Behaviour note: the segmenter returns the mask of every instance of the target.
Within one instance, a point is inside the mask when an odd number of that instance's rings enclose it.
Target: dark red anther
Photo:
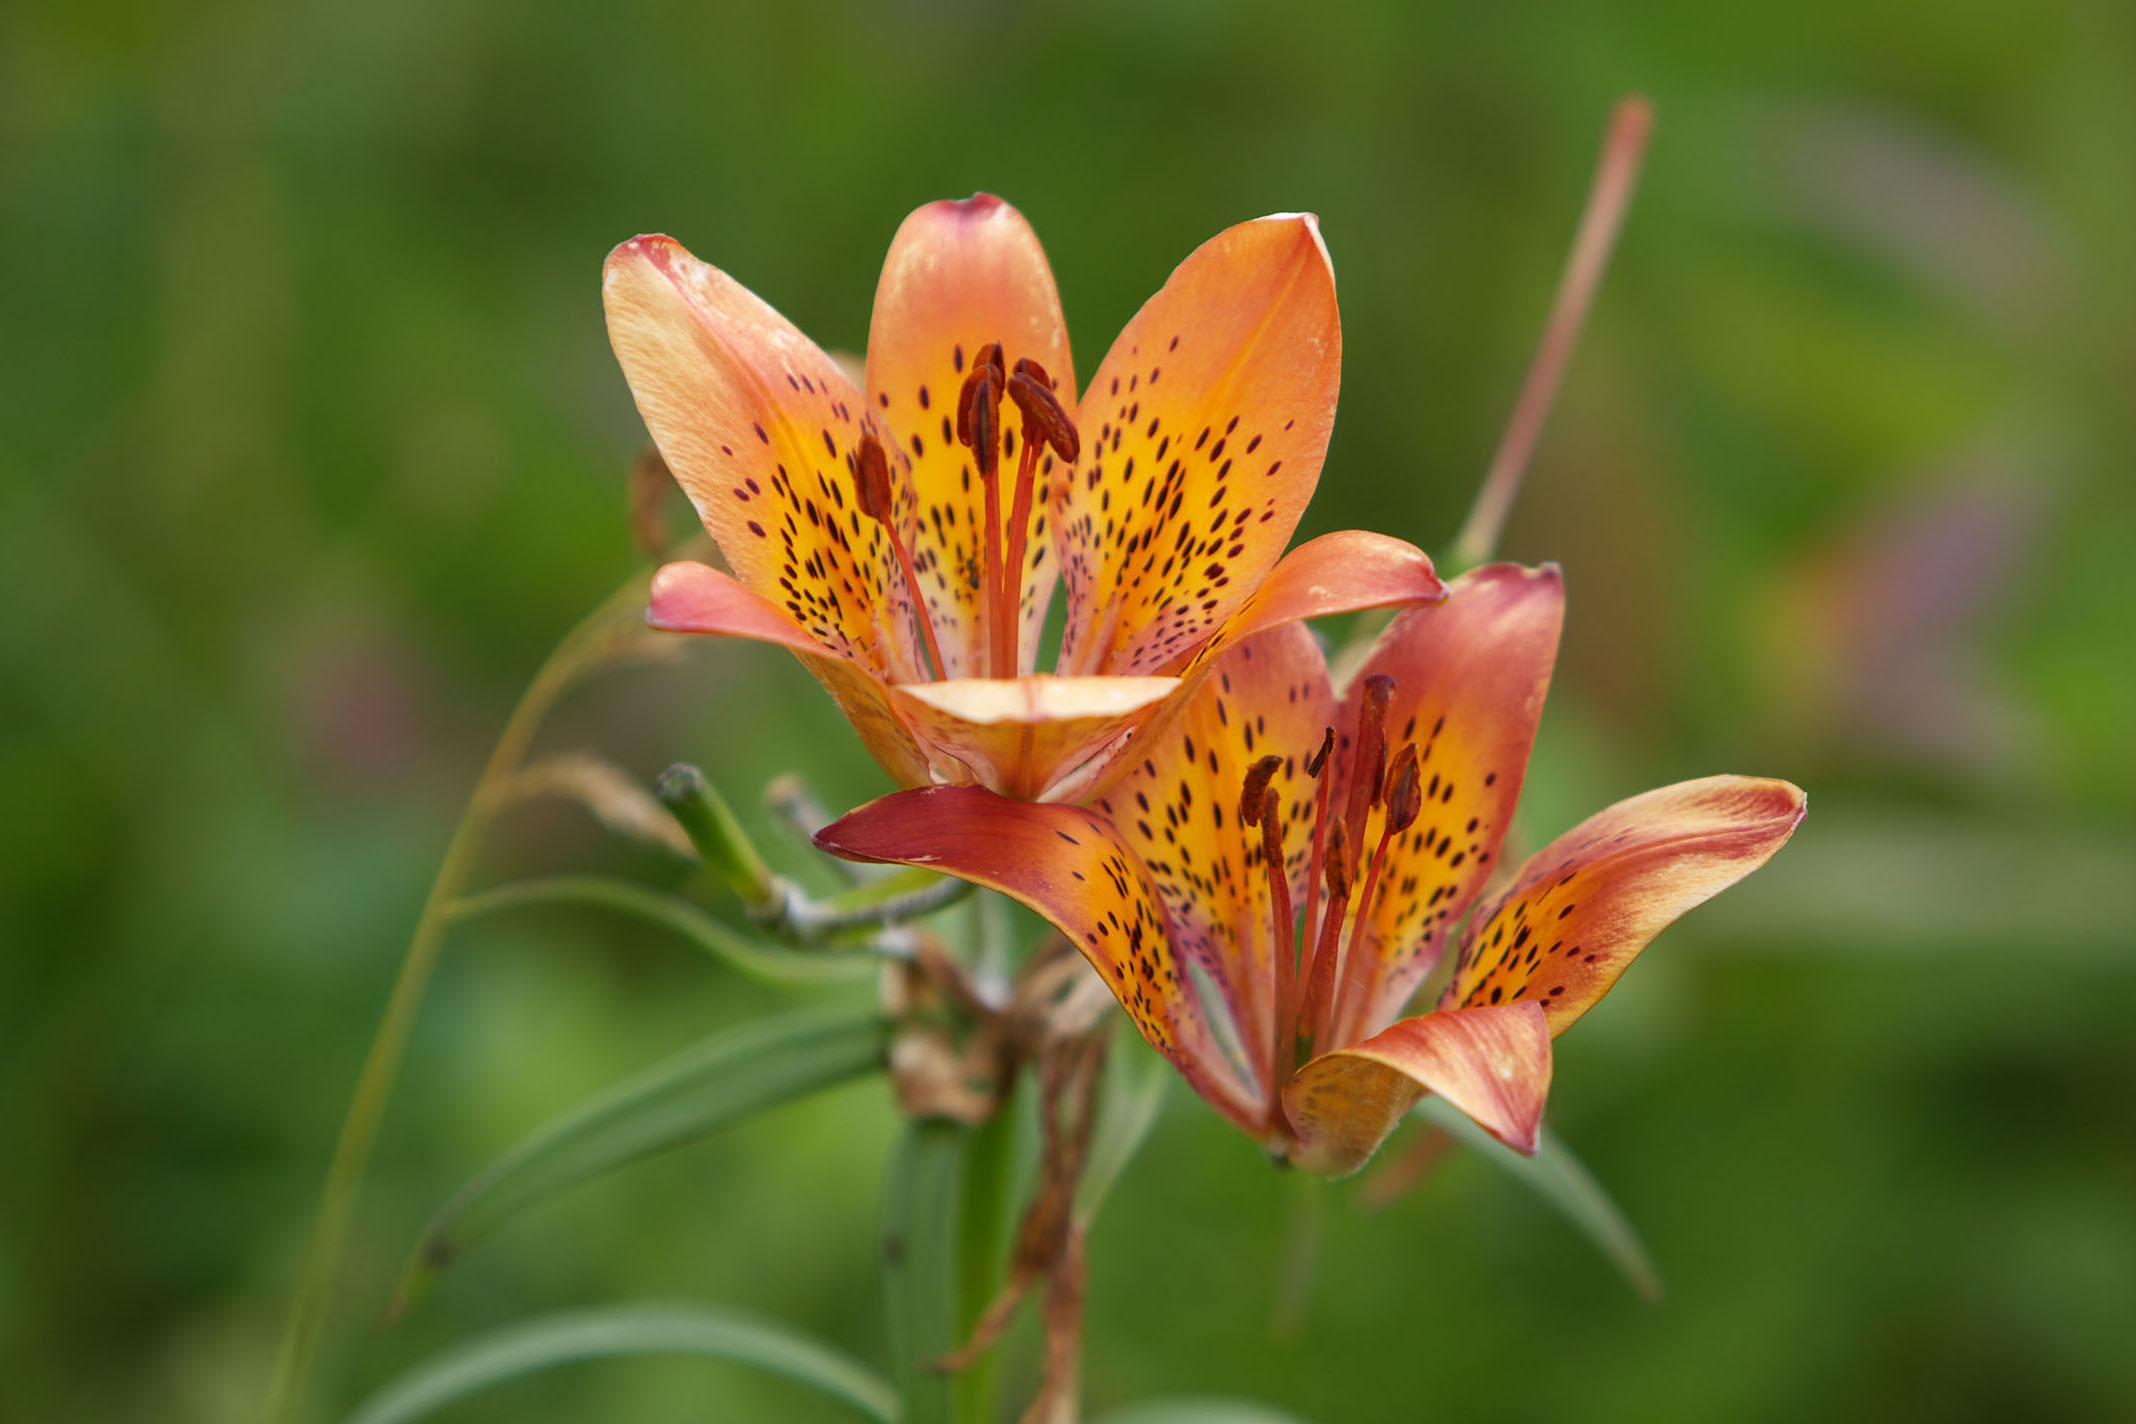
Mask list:
[[[1309,757],[1306,763],[1306,769],[1309,776],[1318,779],[1334,746],[1334,730],[1332,726],[1325,728],[1323,741],[1318,750]]]
[[[973,450],[983,477],[990,479],[997,473],[999,448],[999,407],[1001,388],[995,379],[999,367],[976,366],[960,392],[958,427],[960,442]]]
[[[1416,820],[1421,810],[1420,767],[1418,754],[1414,743],[1407,743],[1395,757],[1385,793],[1386,815],[1385,834],[1392,835],[1406,831]]]
[[[1034,437],[1049,445],[1063,461],[1073,464],[1079,454],[1079,439],[1075,426],[1048,383],[1043,370],[1027,359],[1019,361],[1017,370],[1008,380],[1007,393],[1015,402],[1024,417],[1027,442],[1035,443]]]
[[[857,501],[863,515],[878,522],[888,521],[892,517],[893,495],[888,460],[883,447],[875,434],[871,430],[863,435],[858,448],[854,473]]]
[[[999,342],[982,349],[963,382],[959,390],[956,429],[958,442],[968,447],[973,446],[972,413],[983,385],[989,387],[988,403],[997,407],[1007,380],[998,359]],[[996,359],[987,359],[990,353],[994,353]]]
[[[971,414],[977,388],[986,373],[976,366],[964,379],[959,392],[955,426],[957,443],[968,447],[971,443]]]
[[[985,369],[990,368],[997,387],[1004,386],[1006,379],[1005,355],[1003,345],[999,340],[988,343],[979,349],[974,361],[974,369]]]
[[[1239,803],[1239,816],[1243,824],[1250,826],[1259,824],[1269,792],[1271,780],[1285,759],[1277,755],[1270,755],[1257,760],[1246,774]]]

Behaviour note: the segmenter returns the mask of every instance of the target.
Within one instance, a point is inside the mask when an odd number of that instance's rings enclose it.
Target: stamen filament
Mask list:
[[[1325,729],[1322,746],[1306,763],[1308,773],[1317,780],[1312,844],[1310,852],[1302,930],[1307,945],[1317,942],[1317,915],[1319,911],[1319,891],[1322,875],[1332,776],[1328,773],[1327,762],[1332,752],[1334,737],[1333,728]]]
[[[1367,956],[1373,946],[1367,941],[1376,919],[1379,895],[1384,889],[1382,874],[1392,841],[1413,826],[1422,809],[1420,758],[1414,743],[1405,743],[1384,774],[1381,798],[1385,811],[1381,835],[1366,875],[1350,937],[1331,1022],[1339,1042],[1349,1042],[1364,1036],[1373,1007],[1369,1000],[1360,1003],[1360,997],[1369,994],[1375,960]]]
[[[913,614],[931,660],[936,681],[947,677],[948,671],[939,646],[930,611],[918,579],[909,550],[895,516],[895,498],[890,479],[888,462],[881,443],[871,431],[864,435],[855,454],[853,469],[857,502],[863,514],[879,523],[888,537],[913,607]]]
[[[929,606],[920,585],[907,544],[893,521],[885,521],[884,526],[889,535],[899,568],[912,602],[915,620],[922,635],[933,670],[933,679],[939,681],[948,678],[948,669],[938,642]]]
[[[985,523],[983,585],[988,615],[989,652],[988,676],[999,678],[1015,675],[1007,669],[1008,657],[1004,652],[1004,619],[1001,596],[1003,555],[1001,546],[1000,505],[998,470],[982,467],[981,475],[984,491],[983,519]]]
[[[1020,621],[1022,582],[1037,464],[1044,447],[1034,436],[1035,432],[1026,424],[1009,520],[1007,553],[1003,562],[997,606],[1003,611],[996,637],[994,655],[998,665],[1008,668],[1007,673],[996,671],[996,676],[1016,676],[1020,674]]]
[[[1007,383],[1001,342],[995,340],[980,348],[959,395],[956,430],[959,441],[972,450],[984,491],[983,565],[980,602],[988,617],[988,676],[1013,678],[1014,637],[1003,628],[1001,518],[998,462],[1000,450],[1000,405]]]
[[[1357,996],[1364,992],[1363,983],[1369,977],[1368,936],[1383,868],[1395,832],[1391,820],[1380,836],[1358,898],[1358,910],[1351,927],[1347,948],[1342,957],[1340,977],[1329,1013],[1330,1032],[1345,1041],[1351,1037],[1350,1024],[1352,1015],[1358,1011]]]
[[[1253,1046],[1260,1063],[1260,1079],[1269,1092],[1269,1133],[1284,1133],[1284,1088],[1297,1058],[1297,1040],[1290,1038],[1290,1057],[1284,1057],[1285,1026],[1294,1024],[1292,998],[1297,972],[1297,929],[1290,919],[1290,880],[1284,866],[1284,804],[1269,782],[1284,765],[1284,758],[1265,756],[1250,766],[1239,794],[1239,827],[1248,859],[1254,854],[1253,828],[1260,825],[1260,869],[1268,877],[1274,935],[1269,935],[1269,1017],[1266,1037]],[[1260,1002],[1248,1005],[1244,1023],[1260,1028]],[[1249,924],[1239,924],[1239,944],[1245,949],[1245,937],[1253,932]],[[1252,999],[1253,976],[1242,976],[1246,999]]]
[[[1331,1047],[1332,1005],[1340,953],[1340,942],[1351,891],[1351,869],[1345,825],[1337,820],[1328,833],[1325,864],[1329,898],[1319,929],[1303,1012],[1316,1054]]]
[[[1285,1120],[1282,1105],[1282,1089],[1296,1069],[1297,947],[1282,840],[1281,798],[1272,788],[1267,791],[1261,813],[1264,866],[1270,882],[1273,933],[1271,939],[1273,1010],[1271,1018],[1272,1038],[1270,1046],[1271,1069],[1268,1075],[1268,1120],[1271,1131],[1282,1130]]]

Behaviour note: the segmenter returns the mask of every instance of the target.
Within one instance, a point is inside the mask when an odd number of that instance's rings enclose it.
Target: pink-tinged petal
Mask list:
[[[975,787],[940,787],[894,794],[867,804],[817,834],[816,845],[846,859],[921,866],[1007,894],[1040,914],[1071,940],[1107,983],[1148,1041],[1174,1063],[1200,1095],[1251,1132],[1264,1126],[1238,1076],[1215,1043],[1171,943],[1166,917],[1149,884],[1145,869],[1104,820],[1083,808],[1009,800]]]
[[[1224,999],[1239,1037],[1260,1066],[1272,1061],[1273,944],[1290,944],[1290,931],[1275,931],[1261,829],[1240,823],[1240,796],[1249,769],[1265,755],[1285,758],[1269,783],[1281,799],[1292,906],[1300,903],[1314,787],[1301,762],[1314,750],[1334,704],[1325,662],[1310,631],[1294,623],[1244,641],[1210,666],[1194,696],[1183,700],[1167,731],[1134,756],[1125,775],[1092,803],[1145,865],[1173,926],[1175,947],[1203,968]]]
[[[1317,483],[1332,425],[1339,385],[1341,342],[1332,269],[1313,217],[1284,214],[1228,228],[1192,254],[1119,336],[1077,411],[1083,449],[1075,477],[1056,487],[1054,517],[1068,600],[1061,667],[1064,672],[1160,672],[1204,643],[1274,567]]]
[[[1496,565],[1473,570],[1454,580],[1445,603],[1398,614],[1369,653],[1335,724],[1342,739],[1335,759],[1345,775],[1335,791],[1341,805],[1350,772],[1348,742],[1356,725],[1364,676],[1385,674],[1397,680],[1385,720],[1389,763],[1407,742],[1418,748],[1422,808],[1416,821],[1391,842],[1362,951],[1347,954],[1332,1042],[1354,1042],[1393,1020],[1440,958],[1450,932],[1481,891],[1510,824],[1549,683],[1562,621],[1563,589],[1557,569]],[[1374,812],[1359,843],[1360,860],[1379,845],[1383,817]]]
[[[696,562],[674,562],[656,571],[649,589],[648,623],[658,629],[673,632],[736,637],[777,644],[791,649],[826,688],[884,770],[905,786],[924,784],[930,779],[927,760],[890,701],[891,689],[860,664],[830,651],[799,627],[788,614],[725,573]]]
[[[922,742],[960,763],[973,781],[1005,796],[1036,800],[1065,772],[1073,769],[1099,748],[1122,737],[1157,705],[1178,691],[1178,680],[1170,677],[1120,678],[1035,675],[1016,679],[963,679],[903,686],[892,690],[894,705]]]
[[[1270,629],[1308,619],[1380,608],[1434,604],[1446,601],[1450,588],[1437,577],[1428,554],[1402,540],[1366,531],[1349,530],[1323,535],[1289,552],[1203,648],[1192,656],[1189,667],[1209,661],[1230,647]]]
[[[906,681],[917,674],[918,654],[905,591],[884,529],[860,515],[849,462],[870,422],[857,392],[826,354],[759,298],[667,237],[647,236],[621,244],[606,261],[603,290],[611,341],[647,427],[739,581],[780,607],[830,652],[853,658],[876,675]]]
[[[1052,272],[1037,238],[1019,211],[995,196],[982,193],[968,200],[932,202],[909,215],[894,239],[878,285],[868,347],[866,392],[869,408],[889,426],[909,467],[913,498],[900,509],[947,669],[944,678],[987,675],[988,606],[982,596],[984,490],[969,452],[954,439],[958,397],[972,354],[992,341],[1002,342],[1008,367],[1027,357],[1046,368],[1061,402],[1072,414],[1076,401],[1075,372]],[[1048,513],[1042,500],[1035,502],[1021,585],[1021,672],[1031,671],[1056,576]],[[1000,521],[1008,523],[1015,468],[1014,449],[1005,460]],[[1041,483],[1061,476],[1049,454],[1037,472]],[[1005,404],[1006,429],[1020,443],[1021,423]]]
[[[1724,775],[1682,783],[1626,799],[1587,820],[1528,860],[1505,893],[1473,917],[1442,1004],[1477,1005],[1531,1001],[1544,1007],[1553,1034],[1561,1032],[1604,995],[1631,960],[1674,919],[1764,864],[1789,838],[1806,811],[1806,794],[1786,781]]]
[[[801,628],[788,613],[726,573],[696,561],[677,561],[660,567],[649,585],[647,622],[660,631],[737,637],[782,645],[802,653],[830,655],[823,643]]]
[[[1361,1166],[1425,1092],[1438,1093],[1509,1147],[1533,1155],[1552,1071],[1551,1034],[1540,1007],[1526,1002],[1496,1008],[1441,1010],[1399,1022],[1365,1042],[1317,1057],[1302,1068],[1284,1093],[1284,1105],[1299,1142],[1293,1160],[1303,1169],[1327,1176],[1344,1176]]]

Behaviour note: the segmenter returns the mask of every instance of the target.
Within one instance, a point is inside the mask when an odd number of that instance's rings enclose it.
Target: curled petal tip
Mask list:
[[[942,199],[923,205],[914,216],[923,213],[973,223],[981,223],[1000,215],[1016,215],[1016,209],[1004,199],[992,193],[981,191],[961,199]]]
[[[1295,223],[1318,234],[1320,219],[1316,213],[1302,212],[1279,212],[1266,215],[1261,221],[1272,223]]]
[[[612,278],[619,268],[634,260],[642,260],[664,270],[674,253],[681,250],[681,244],[670,236],[655,233],[637,235],[615,246],[604,261],[604,276]]]
[[[1323,263],[1331,267],[1332,262],[1327,249],[1318,214],[1310,212],[1284,212],[1269,215],[1260,221],[1267,223],[1290,225],[1309,238]]]

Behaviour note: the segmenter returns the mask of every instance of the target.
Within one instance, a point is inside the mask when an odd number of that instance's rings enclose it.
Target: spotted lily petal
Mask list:
[[[973,353],[995,340],[1003,344],[1006,360],[1036,359],[1053,379],[1055,394],[1071,414],[1075,407],[1075,374],[1053,275],[1037,238],[1018,210],[996,197],[984,193],[967,200],[931,202],[908,217],[893,241],[878,285],[868,347],[866,391],[869,408],[894,432],[896,445],[910,461],[911,498],[903,514],[949,679],[986,673],[988,601],[982,596],[984,498],[970,451],[955,440],[958,394]],[[1031,672],[1056,572],[1044,501],[1038,501],[1021,583],[1021,672]],[[1042,484],[1057,476],[1050,454],[1039,465]],[[1010,505],[1005,490],[999,516],[1005,531]]]
[[[1067,677],[1035,675],[1014,679],[965,678],[893,688],[891,695],[895,707],[924,743],[962,764],[967,778],[1002,794],[1025,799],[1039,799],[1062,768],[1073,768],[1102,745],[1122,739],[1154,707],[1179,691],[1178,679],[1167,677]]]
[[[843,858],[927,867],[1008,894],[1046,918],[1074,943],[1114,992],[1149,1042],[1168,1057],[1202,1096],[1251,1131],[1260,1128],[1252,1098],[1211,1032],[1173,944],[1172,929],[1141,862],[1101,817],[1082,808],[1010,800],[975,787],[940,787],[899,792],[867,804],[817,834],[817,845]]]
[[[836,655],[794,622],[789,614],[727,574],[699,563],[683,561],[665,565],[654,574],[649,591],[648,621],[654,628],[676,632],[730,636],[777,644],[792,649],[832,696],[882,767],[903,782],[925,781],[929,774],[929,760],[890,701],[891,688],[859,662]]]
[[[1425,1092],[1438,1093],[1502,1141],[1524,1153],[1533,1155],[1552,1070],[1550,1031],[1539,1005],[1525,1002],[1492,1008],[1441,1010],[1400,1022],[1360,1044],[1319,1056],[1300,1069],[1284,1095],[1284,1105],[1299,1142],[1292,1161],[1304,1169],[1328,1176],[1343,1176],[1359,1168]]]
[[[1552,1034],[1560,1033],[1603,996],[1632,959],[1678,916],[1762,866],[1789,838],[1807,810],[1804,791],[1786,781],[1723,775],[1680,783],[1626,799],[1588,819],[1529,859],[1506,891],[1472,918],[1442,1004],[1466,1006],[1535,1001],[1546,1010]]]
[[[1117,339],[1078,407],[1083,449],[1075,476],[1055,490],[1055,530],[1067,592],[1062,672],[1157,672],[1206,641],[1277,561],[1317,483],[1333,421],[1339,382],[1341,340],[1332,270],[1314,217],[1284,214],[1234,226],[1192,253]]]
[[[1350,530],[1320,536],[1285,554],[1259,586],[1190,660],[1190,667],[1206,663],[1238,643],[1271,629],[1305,620],[1377,608],[1417,606],[1444,602],[1450,589],[1437,575],[1428,554],[1404,541],[1368,531]]]
[[[1244,641],[1306,619],[1389,606],[1412,606],[1442,601],[1448,587],[1437,578],[1428,555],[1404,541],[1365,531],[1339,531],[1315,539],[1289,552],[1207,643],[1187,657],[1181,675],[1182,693],[1142,722],[1132,737],[1056,785],[1054,799],[1088,801],[1106,793],[1165,742],[1173,721],[1220,658]]]
[[[870,422],[857,391],[826,354],[763,301],[665,236],[644,236],[619,245],[606,262],[603,293],[612,344],[652,437],[740,582],[785,610],[830,653],[854,659],[874,675],[908,681],[919,669],[905,592],[882,527],[862,516],[851,494],[850,460]]]
[[[1269,783],[1279,796],[1294,864],[1285,868],[1294,906],[1299,900],[1313,799],[1313,783],[1300,764],[1329,718],[1333,702],[1325,662],[1309,630],[1293,623],[1242,643],[1214,669],[1168,730],[1116,785],[1090,804],[1110,820],[1120,838],[1144,863],[1173,928],[1176,948],[1201,966],[1221,996],[1250,1058],[1265,1076],[1270,1070],[1274,1005],[1271,952],[1276,936],[1261,830],[1240,823],[1240,793],[1249,768],[1264,755],[1284,757]]]
[[[1392,622],[1370,652],[1335,724],[1345,737],[1355,724],[1364,676],[1387,673],[1396,679],[1385,723],[1389,754],[1412,741],[1418,750],[1422,809],[1415,823],[1393,840],[1363,951],[1349,955],[1333,1042],[1354,1042],[1393,1020],[1440,959],[1450,931],[1481,891],[1513,815],[1551,675],[1563,614],[1563,585],[1556,567],[1528,569],[1508,564],[1478,568],[1456,579],[1444,604],[1404,612]],[[1380,818],[1375,815],[1359,844],[1377,846]]]

